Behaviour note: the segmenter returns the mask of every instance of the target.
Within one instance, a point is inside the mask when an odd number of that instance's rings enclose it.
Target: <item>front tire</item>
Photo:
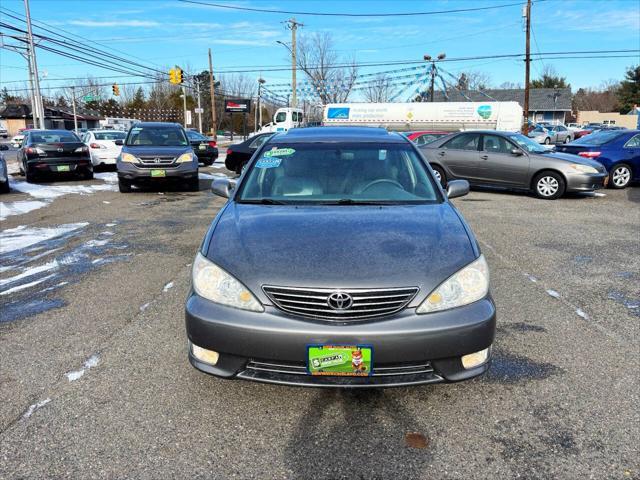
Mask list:
[[[446,175],[443,169],[440,167],[436,165],[431,165],[432,168],[434,172],[436,178],[440,183],[443,188],[446,188],[447,182]]]
[[[554,200],[562,196],[566,189],[566,184],[564,178],[559,174],[555,172],[543,172],[535,176],[533,183],[533,191],[538,198],[548,200]]]
[[[627,187],[631,182],[632,176],[632,172],[630,166],[626,164],[618,164],[613,167],[610,174],[610,179],[609,186],[614,189],[623,189]]]
[[[573,140],[569,137],[571,136],[567,136],[566,138],[565,136],[564,143],[567,144],[569,143]]]
[[[5,194],[10,192],[10,188],[9,181],[7,178],[7,181],[3,183],[0,183],[0,193]]]
[[[132,191],[132,187],[131,182],[123,179],[119,179],[118,182],[119,189],[120,193],[129,193]]]
[[[550,145],[551,141],[551,140],[548,136],[546,139],[545,137],[544,144],[546,145]]]

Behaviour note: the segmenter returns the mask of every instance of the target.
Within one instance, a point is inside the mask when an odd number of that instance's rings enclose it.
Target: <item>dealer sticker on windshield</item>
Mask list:
[[[307,345],[308,357],[307,369],[309,374],[314,375],[355,376],[367,376],[371,375],[373,367],[373,347],[364,345]]]
[[[256,166],[258,168],[272,168],[279,167],[281,163],[282,159],[273,157],[274,158],[261,158],[257,161]]]
[[[273,149],[265,152],[263,156],[266,157],[274,157],[289,156],[294,154],[295,150],[291,148],[273,148]]]

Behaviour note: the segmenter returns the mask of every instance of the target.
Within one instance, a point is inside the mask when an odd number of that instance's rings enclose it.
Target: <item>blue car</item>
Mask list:
[[[640,130],[601,130],[581,138],[567,145],[558,146],[557,150],[562,152],[576,154],[583,157],[593,159],[604,165],[610,175],[608,185],[612,188],[620,189],[625,188],[635,181],[640,181]]]

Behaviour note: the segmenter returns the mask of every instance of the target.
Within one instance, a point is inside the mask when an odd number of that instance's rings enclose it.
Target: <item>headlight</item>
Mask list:
[[[205,258],[201,253],[198,253],[193,264],[192,274],[193,288],[197,294],[211,301],[225,305],[241,309],[259,312],[263,312],[264,308],[249,290],[237,280],[219,267]]]
[[[180,155],[177,160],[177,163],[188,163],[193,161],[193,154],[191,153],[185,153],[181,155]]]
[[[122,153],[120,158],[122,162],[134,163],[138,163],[138,158],[133,155],[129,153]]]
[[[489,287],[489,270],[485,259],[482,254],[478,259],[468,265],[457,272],[435,289],[416,310],[416,313],[427,313],[449,309],[469,304],[479,300],[483,298],[487,295]]]
[[[568,166],[572,169],[582,173],[587,173],[591,174],[598,173],[598,170],[595,168],[587,165],[577,164],[571,164]]]

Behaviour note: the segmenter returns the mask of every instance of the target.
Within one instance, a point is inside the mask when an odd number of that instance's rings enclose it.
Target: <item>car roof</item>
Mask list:
[[[317,143],[356,142],[369,143],[373,142],[384,143],[407,143],[408,141],[405,137],[395,132],[389,132],[383,128],[371,127],[348,127],[312,127],[294,128],[284,133],[277,134],[269,140],[269,144],[276,143],[307,143],[312,142]]]

